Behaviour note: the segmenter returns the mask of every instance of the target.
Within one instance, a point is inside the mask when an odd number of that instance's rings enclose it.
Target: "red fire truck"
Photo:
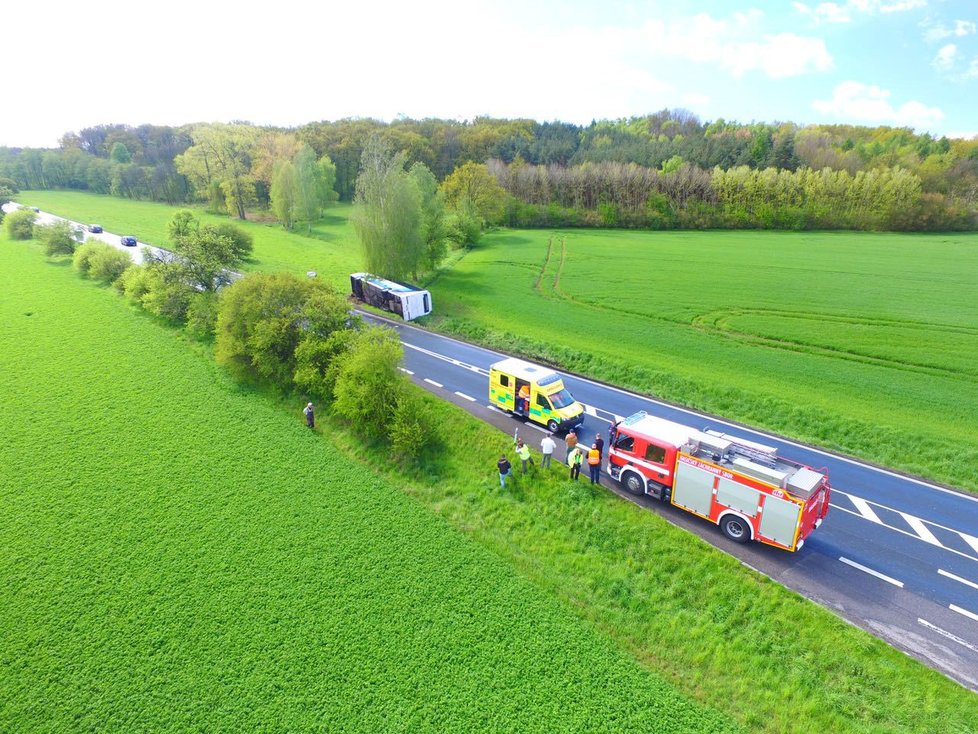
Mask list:
[[[816,470],[778,456],[776,449],[709,429],[701,431],[667,420],[650,416],[643,411],[622,420],[614,429],[609,454],[608,473],[632,493],[650,495],[718,524],[725,535],[736,543],[754,540],[792,551],[800,549],[809,535],[819,526],[828,512],[830,487],[826,470]]]

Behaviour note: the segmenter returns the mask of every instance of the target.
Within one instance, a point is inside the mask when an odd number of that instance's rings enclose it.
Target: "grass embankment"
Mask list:
[[[100,224],[108,231],[118,234],[134,234],[141,241],[165,248],[170,246],[167,225],[174,213],[183,208],[192,208],[204,224],[230,221],[252,234],[254,241],[254,255],[242,266],[245,271],[284,271],[300,274],[315,271],[345,291],[349,289],[349,273],[361,270],[359,246],[348,217],[351,205],[339,203],[327,210],[327,215],[314,226],[310,236],[303,227],[290,233],[274,222],[241,221],[207,213],[202,207],[173,206],[152,202],[126,200],[115,197],[69,191],[27,191],[16,196],[18,202],[80,222]]]
[[[0,424],[0,590],[0,730],[5,731],[701,731],[734,730],[724,716],[688,699],[555,598],[514,573],[511,566],[348,457],[259,392],[239,388],[180,336],[127,307],[116,295],[45,261],[38,246],[10,242],[0,235],[0,374],[4,375]]]
[[[978,426],[973,418],[978,392],[978,235],[914,235],[839,233],[573,231],[560,234],[543,231],[511,231],[487,235],[482,244],[431,286],[436,306],[434,326],[663,398],[969,489],[978,491]]]
[[[11,549],[0,561],[0,582],[9,591],[0,621],[12,644],[2,663],[0,720],[20,724],[101,728],[228,727],[388,729],[595,729],[704,730],[716,717],[674,697],[672,685],[721,710],[751,731],[941,731],[963,734],[978,725],[978,697],[653,515],[605,493],[565,481],[560,469],[500,493],[492,464],[508,439],[451,406],[431,400],[447,445],[440,463],[411,478],[387,466],[387,453],[335,432],[331,444],[304,429],[296,407],[235,387],[177,336],[122,306],[120,300],[45,264],[36,250],[1,260],[14,287],[0,314],[0,370],[12,376],[10,409],[0,416],[0,430],[16,439],[0,445],[6,513],[0,527]],[[396,491],[396,485],[477,542],[469,544]],[[568,606],[607,635],[567,619]],[[670,682],[643,671],[615,643]],[[359,456],[359,467],[339,455]]]

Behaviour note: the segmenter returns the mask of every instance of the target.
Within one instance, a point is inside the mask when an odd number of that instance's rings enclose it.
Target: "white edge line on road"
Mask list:
[[[949,572],[942,569],[938,569],[938,574],[954,580],[971,587],[978,589],[978,583],[973,582],[967,579],[961,577]]]
[[[471,402],[475,402],[477,398],[474,398],[468,395],[458,391],[455,391],[454,394]]]
[[[425,382],[426,382],[440,388],[444,387],[442,383],[437,382],[428,378],[423,378]]]
[[[977,648],[961,638],[921,618],[918,618],[918,623],[928,628],[949,639],[954,641],[975,652],[978,652],[978,648]]]
[[[917,534],[884,524],[880,526],[887,529],[917,540],[923,541]],[[978,557],[971,555],[955,549],[942,545],[941,547],[947,551],[958,555],[969,560],[978,562]],[[835,510],[842,512],[864,519],[865,517],[854,511],[830,502],[830,507]]]
[[[414,372],[408,369],[401,367],[400,370],[405,373],[409,375],[414,375]]]
[[[953,604],[949,604],[949,608],[954,611],[975,621],[978,622],[978,614],[975,613],[957,606]]]
[[[846,564],[898,587],[903,589],[904,585],[903,582],[888,576],[844,557],[839,557],[840,561]]]
[[[690,409],[643,395],[636,394],[615,386],[563,371],[564,374],[597,387],[605,388],[634,399],[645,400],[665,408],[673,409],[702,420],[714,421],[733,429],[750,433],[754,435],[773,440],[856,466],[922,486],[978,504],[978,496],[972,496],[960,491],[944,487],[913,477],[870,464],[789,439],[725,420],[721,417],[704,415]],[[423,329],[411,324],[402,324],[406,328],[412,329],[427,335],[448,340],[470,349],[474,349],[501,358],[510,356],[436,332]],[[444,359],[446,357],[414,345],[406,345]],[[360,313],[394,323],[392,319],[384,319],[376,315],[354,309]]]

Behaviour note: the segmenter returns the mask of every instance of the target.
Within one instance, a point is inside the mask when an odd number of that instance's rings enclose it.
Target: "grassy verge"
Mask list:
[[[613,638],[514,572],[510,564],[431,513],[374,472],[344,456],[326,436],[306,429],[297,410],[281,411],[267,395],[235,385],[177,333],[132,310],[110,291],[78,279],[60,260],[47,265],[37,246],[9,242],[0,235],[0,370],[3,380],[0,440],[0,731],[501,731],[736,731],[724,715],[694,702],[618,647]]]
[[[439,465],[405,479],[401,469],[390,464],[384,451],[363,446],[345,434],[335,434],[346,452],[375,468],[442,517],[500,555],[538,585],[568,602],[651,668],[698,699],[723,710],[753,732],[974,732],[978,726],[978,696],[718,551],[696,537],[611,494],[567,479],[563,466],[519,479],[515,487],[501,492],[493,465],[501,450],[508,450],[511,439],[451,405],[428,397],[444,435],[452,437]]]
[[[978,697],[643,510],[582,484],[571,484],[556,467],[500,492],[493,461],[509,439],[449,405],[433,401],[447,450],[438,463],[408,475],[390,464],[387,454],[330,425],[329,442],[303,429],[293,401],[272,406],[267,396],[235,387],[181,341],[100,290],[44,266],[41,256],[21,249],[9,265],[10,298],[3,303],[0,369],[12,378],[0,427],[15,440],[0,446],[6,512],[0,528],[10,541],[0,571],[10,601],[0,607],[0,626],[10,632],[0,719],[14,728],[130,728],[245,727],[388,729],[706,730],[723,726],[714,714],[677,698],[673,685],[753,731],[973,731],[978,718]],[[475,546],[446,529],[450,526],[473,538]],[[561,617],[570,606],[584,623]],[[444,519],[433,526],[422,506]]]

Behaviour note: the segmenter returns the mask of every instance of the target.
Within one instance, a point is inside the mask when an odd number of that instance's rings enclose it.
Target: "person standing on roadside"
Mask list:
[[[567,434],[565,439],[566,447],[566,462],[570,465],[570,458],[572,451],[578,446],[578,437],[575,431],[572,428]]]
[[[303,411],[306,418],[306,422],[307,426],[311,429],[315,427],[314,407],[312,402],[309,402]]]
[[[597,484],[600,470],[601,454],[597,447],[596,442],[588,452],[588,461],[591,484]]]
[[[541,441],[541,451],[542,455],[541,464],[541,468],[550,468],[552,456],[557,444],[548,433]]]
[[[532,466],[533,462],[530,453],[529,447],[524,443],[522,439],[518,439],[516,448],[516,452],[521,462],[522,475],[527,473],[527,465],[529,462]]]
[[[600,465],[600,460],[603,455],[604,441],[600,434],[596,434],[594,446],[597,450],[599,455],[599,463]]]
[[[497,466],[501,488],[505,489],[507,477],[511,476],[511,465],[505,454],[502,454],[500,458],[497,462]]]
[[[579,481],[579,477],[584,456],[582,450],[579,446],[575,446],[570,453],[568,457],[568,463],[570,466],[570,480]]]

